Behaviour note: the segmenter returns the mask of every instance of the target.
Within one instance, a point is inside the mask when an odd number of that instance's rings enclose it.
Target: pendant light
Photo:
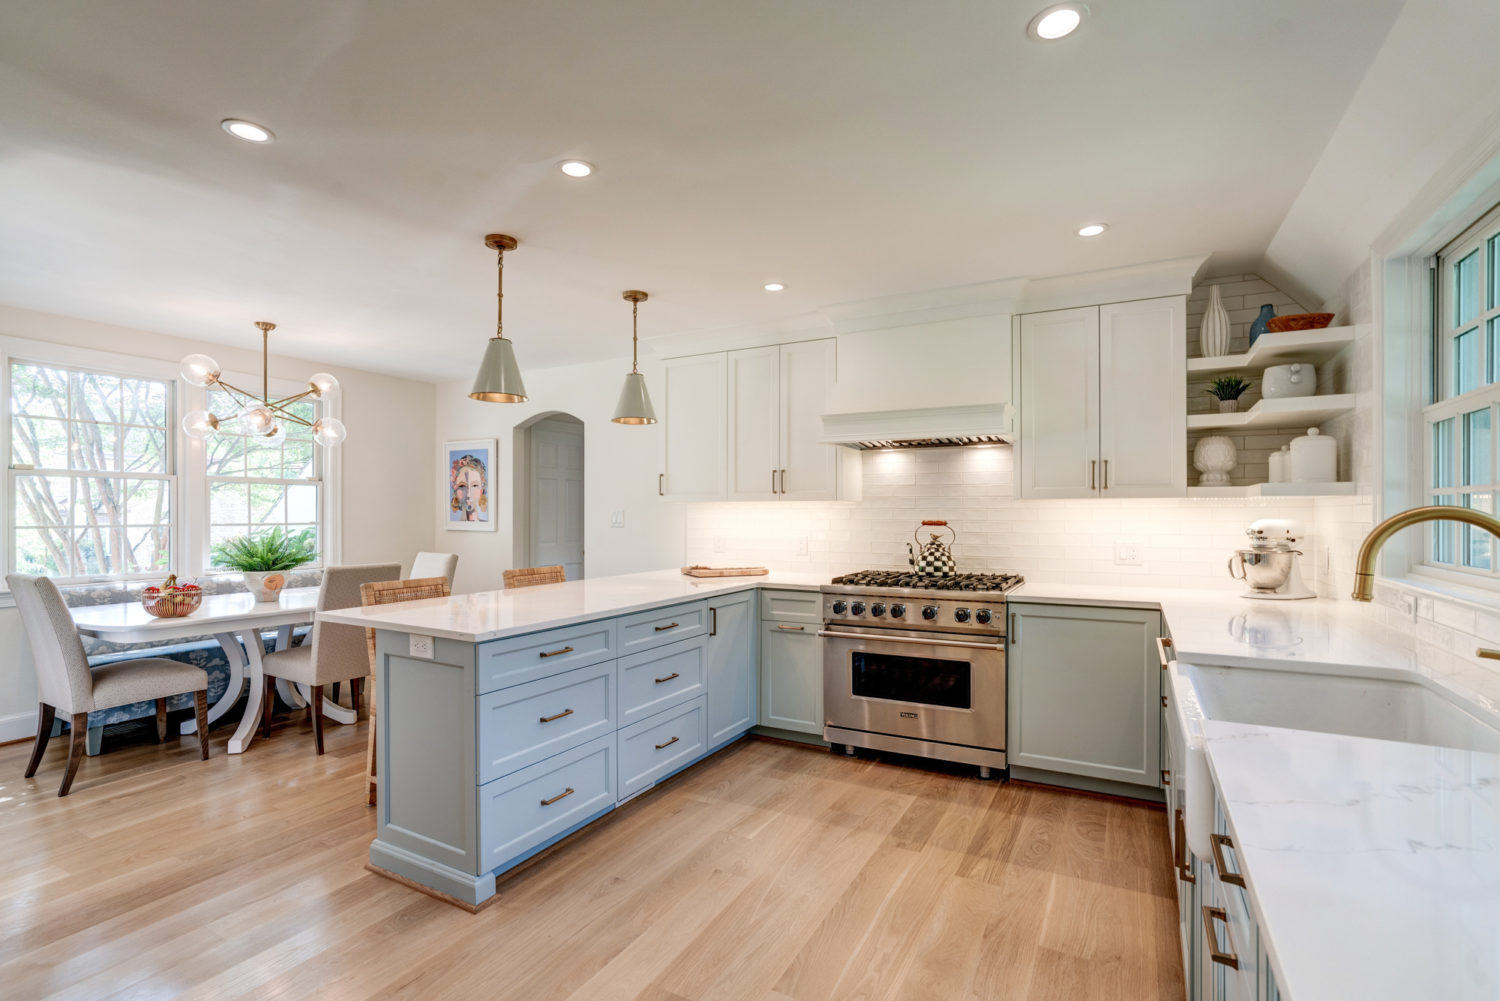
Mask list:
[[[638,372],[638,304],[648,298],[646,291],[628,290],[622,293],[623,299],[632,303],[632,371],[626,375],[625,380],[612,421],[616,423],[630,425],[647,425],[656,423],[657,419],[649,397],[644,375]]]
[[[512,342],[503,336],[503,252],[516,249],[517,239],[506,235],[490,234],[485,237],[485,244],[497,252],[497,322],[495,336],[490,339],[469,397],[476,400],[511,403],[525,402],[528,398],[515,357]]]

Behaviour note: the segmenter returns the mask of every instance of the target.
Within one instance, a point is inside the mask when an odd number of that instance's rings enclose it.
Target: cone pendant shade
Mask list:
[[[469,397],[473,399],[491,402],[525,402],[528,397],[515,357],[512,342],[507,338],[495,337],[490,338]]]
[[[632,425],[647,425],[656,423],[657,419],[648,392],[644,375],[638,372],[627,373],[612,420],[616,423]]]

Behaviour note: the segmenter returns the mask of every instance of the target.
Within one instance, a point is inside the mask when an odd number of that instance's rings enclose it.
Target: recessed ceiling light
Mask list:
[[[1060,39],[1074,32],[1080,25],[1088,8],[1082,4],[1065,3],[1048,7],[1037,14],[1028,25],[1028,34],[1035,39],[1047,41]]]
[[[785,284],[778,282],[770,282],[763,286],[765,291],[770,292],[779,292],[785,289]]]
[[[1097,224],[1092,224],[1086,225],[1077,230],[1077,235],[1081,237],[1092,237],[1100,235],[1105,232],[1109,227],[1105,224]]]
[[[249,121],[237,119],[226,119],[221,122],[221,127],[227,132],[233,136],[244,141],[255,143],[268,143],[274,141],[275,137],[273,132],[265,127]]]
[[[594,167],[586,161],[572,159],[561,161],[558,165],[559,169],[565,174],[571,177],[578,178],[586,177],[592,174]]]

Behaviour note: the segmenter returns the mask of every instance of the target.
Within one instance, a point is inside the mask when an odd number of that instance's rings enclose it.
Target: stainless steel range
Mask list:
[[[1018,574],[955,574],[938,578],[900,571],[868,571],[838,577],[822,588],[823,611],[825,739],[851,753],[856,746],[979,765],[981,777],[989,777],[991,768],[1005,768],[1006,696],[1005,646],[1007,593],[1024,582]]]

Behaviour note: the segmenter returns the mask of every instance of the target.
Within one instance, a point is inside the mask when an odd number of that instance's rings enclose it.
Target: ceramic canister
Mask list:
[[[1287,483],[1288,472],[1287,474],[1288,446],[1283,446],[1281,450],[1272,452],[1268,458],[1269,468],[1269,483]]]
[[[1318,428],[1309,428],[1307,435],[1291,440],[1287,469],[1289,481],[1295,483],[1328,483],[1337,481],[1337,439],[1321,434]]]
[[[1264,370],[1262,378],[1262,397],[1268,399],[1302,397],[1314,395],[1316,390],[1316,367],[1310,364],[1295,363],[1268,367]]]

